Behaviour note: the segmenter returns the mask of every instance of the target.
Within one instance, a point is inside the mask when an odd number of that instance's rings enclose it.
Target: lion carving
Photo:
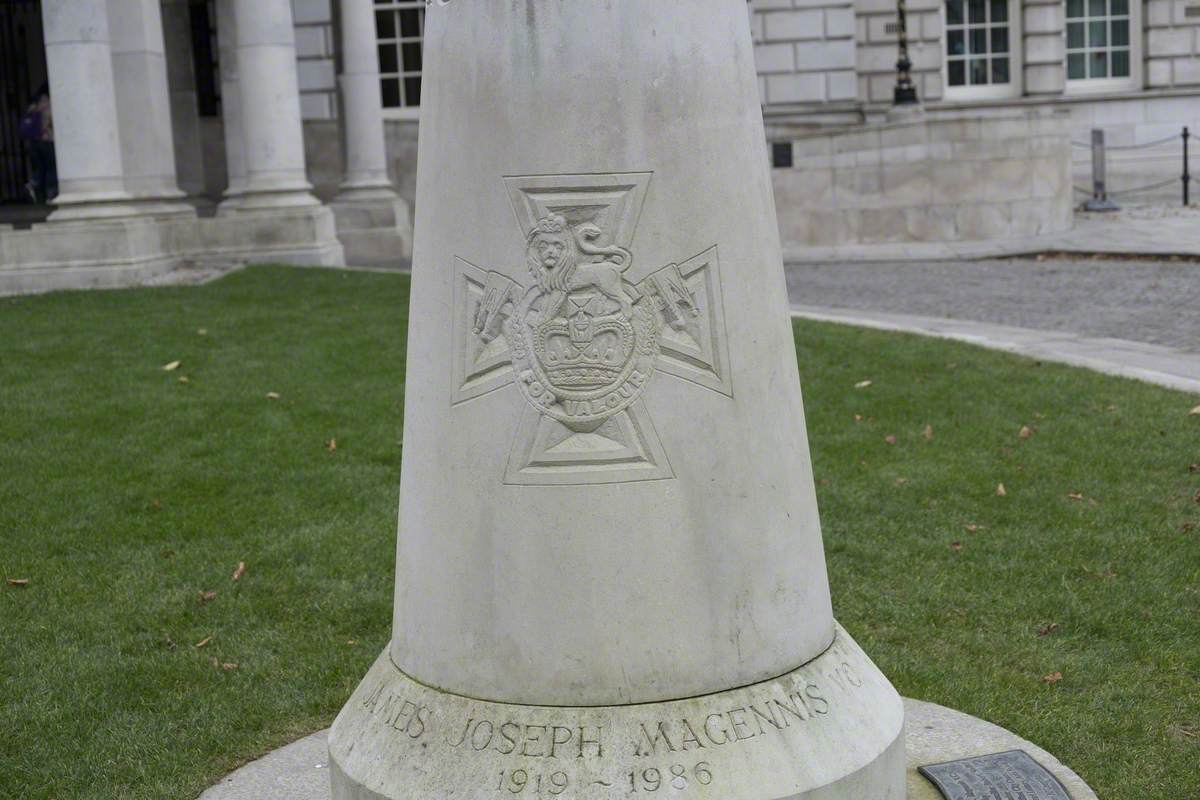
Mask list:
[[[573,228],[561,215],[551,214],[538,221],[527,237],[527,266],[538,286],[548,299],[541,313],[543,319],[549,319],[557,315],[569,292],[593,288],[619,305],[625,318],[631,317],[633,301],[622,278],[634,259],[630,251],[618,246],[600,247],[595,242],[603,233],[596,225],[586,223]],[[585,262],[584,258],[599,259]]]

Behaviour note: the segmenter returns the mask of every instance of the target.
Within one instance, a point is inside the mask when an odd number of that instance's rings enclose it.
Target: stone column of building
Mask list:
[[[47,65],[54,117],[54,131],[60,192],[55,202],[58,208],[50,218],[54,221],[126,216],[134,212],[125,185],[106,0],[43,0],[42,7]]]
[[[206,187],[205,166],[194,66],[191,30],[190,3],[186,0],[162,0],[162,20],[174,145],[177,180],[179,188],[187,195],[189,202],[199,207],[208,207],[212,204],[204,195]]]
[[[290,0],[233,0],[236,30],[237,66],[246,175],[245,189],[236,208],[237,212],[279,208],[320,206],[307,179],[298,82],[292,10]]]
[[[173,129],[171,117],[161,10],[158,0],[107,0],[112,44],[112,58],[125,187],[137,204],[139,212],[156,216],[193,214],[195,209],[183,201],[185,196],[178,186],[176,176]]]
[[[1059,0],[1022,0],[1024,92],[1029,95],[1061,94],[1064,90],[1066,80],[1065,63],[1065,42],[1064,37],[1065,23],[1064,4]]]
[[[246,183],[246,167],[243,135],[237,42],[237,26],[233,0],[216,0],[218,52],[221,86],[221,108],[227,179],[227,184],[218,208],[218,215],[228,214],[239,205]]]
[[[342,101],[342,128],[345,139],[345,176],[337,200],[341,202],[391,200],[397,197],[388,177],[382,111],[378,55],[372,0],[341,0],[341,52],[343,67],[339,81]]]

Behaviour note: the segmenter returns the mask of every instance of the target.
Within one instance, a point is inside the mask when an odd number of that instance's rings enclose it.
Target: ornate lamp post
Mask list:
[[[899,56],[897,63],[897,80],[894,90],[894,106],[915,106],[919,104],[916,88],[912,81],[911,74],[912,63],[909,57],[906,16],[906,5],[905,0],[897,0],[897,25]]]

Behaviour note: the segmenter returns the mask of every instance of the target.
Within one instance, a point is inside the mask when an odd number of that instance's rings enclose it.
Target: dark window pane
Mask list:
[[[987,28],[970,29],[970,54],[975,55],[987,54]]]
[[[1129,12],[1128,0],[1111,0],[1111,16],[1127,16]]]
[[[421,35],[419,19],[419,11],[415,9],[399,11],[401,34],[404,37],[417,37]]]
[[[964,20],[963,11],[964,13],[964,0],[946,0],[946,16],[948,25],[958,25],[963,24]]]
[[[1107,44],[1107,23],[1103,21],[1092,21],[1088,23],[1089,30],[1088,35],[1088,46],[1091,48],[1102,47]]]
[[[960,60],[956,60],[948,62],[948,72],[949,84],[952,86],[965,86],[965,62]]]
[[[951,55],[965,55],[965,35],[963,30],[949,30],[947,39],[948,53]]]
[[[1073,80],[1086,78],[1086,55],[1082,53],[1073,53],[1068,55],[1068,78]]]
[[[381,80],[382,101],[384,108],[396,108],[401,107],[400,82],[398,78],[385,78]]]
[[[404,78],[405,90],[405,97],[406,105],[410,107],[415,107],[420,105],[421,86],[421,77],[418,76]]]
[[[1105,16],[1106,12],[1106,0],[1089,0],[1089,16]]]
[[[993,53],[1007,53],[1009,49],[1008,44],[1008,29],[1005,27],[992,28],[991,35],[991,49]]]
[[[402,59],[405,71],[409,72],[420,71],[422,68],[422,44],[419,42],[410,42],[402,44]]]
[[[1129,24],[1128,20],[1113,20],[1111,23],[1111,44],[1115,46],[1124,47],[1129,45]]]
[[[972,59],[970,62],[970,81],[971,85],[986,85],[988,81],[987,59]]]
[[[991,0],[991,23],[1004,22],[1008,20],[1008,0]]]
[[[1125,50],[1112,51],[1111,57],[1112,77],[1130,77],[1130,66],[1129,51]]]
[[[399,71],[399,66],[396,47],[392,44],[383,44],[378,47],[380,69],[381,73],[395,73]]]
[[[391,39],[396,37],[395,18],[394,12],[390,11],[381,10],[376,12],[376,18],[377,38],[382,39]]]
[[[985,0],[968,0],[969,17],[967,21],[971,24],[982,24],[986,23],[986,4]]]
[[[1108,76],[1107,67],[1107,53],[1102,51],[1089,53],[1088,62],[1088,78],[1104,78]]]
[[[1071,49],[1081,49],[1086,46],[1085,37],[1085,23],[1081,22],[1072,22],[1067,24],[1067,47]]]
[[[1067,16],[1070,18],[1078,18],[1084,16],[1084,0],[1068,0],[1067,5]]]
[[[992,60],[991,64],[992,68],[992,84],[1005,84],[1009,82],[1009,58],[997,58]]]

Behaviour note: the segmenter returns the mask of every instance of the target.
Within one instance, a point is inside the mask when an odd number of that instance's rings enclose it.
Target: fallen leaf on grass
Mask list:
[[[186,375],[184,376],[180,376],[179,381],[179,383],[183,384],[187,384],[190,382],[187,376]]]
[[[955,540],[950,543],[950,547],[953,551],[958,552],[962,550],[963,546],[961,541]]]
[[[1200,504],[1200,489],[1198,489],[1193,497],[1194,502]]]
[[[1195,406],[1197,407],[1192,408],[1189,412],[1189,416],[1200,416],[1200,405]]]
[[[1193,739],[1200,738],[1200,729],[1194,724],[1185,722],[1175,725],[1168,726],[1171,734],[1178,738],[1184,738]]]
[[[15,587],[27,587],[29,583],[29,579],[23,578],[7,578],[6,581],[7,585]]]
[[[279,393],[273,391],[266,393],[266,398],[272,400],[277,400],[281,397]]]
[[[1070,499],[1077,501],[1080,501],[1084,500],[1084,495],[1080,492],[1069,492],[1066,496]]]
[[[1188,470],[1189,474],[1200,473],[1200,462],[1189,464]]]
[[[903,477],[898,477],[893,480],[894,485],[898,487],[902,486],[908,482],[908,479]]]
[[[175,650],[177,647],[177,645],[169,634],[165,634],[163,641],[164,646],[169,650]]]
[[[1086,566],[1082,568],[1085,573],[1092,576],[1106,580],[1115,578],[1116,574],[1114,570],[1113,571],[1110,564],[1105,570],[1094,570]]]
[[[933,429],[931,425],[927,424],[924,428],[922,432],[922,436],[928,441],[932,441],[934,437]]]
[[[864,389],[869,387],[872,385],[872,381],[868,380],[864,380],[859,382],[855,384],[855,389]],[[1200,407],[1197,408],[1200,409]]]
[[[217,593],[214,589],[213,591],[199,591],[197,599],[197,603],[202,606],[216,598]]]
[[[1060,671],[1055,671],[1043,677],[1042,681],[1047,684],[1053,685],[1059,682],[1064,678]]]
[[[245,571],[246,565],[244,561],[239,561],[237,566],[235,570],[232,575],[232,581],[237,581],[241,578]]]
[[[964,525],[965,530],[973,533],[985,529],[985,526],[977,524],[972,523]]]
[[[1043,637],[1051,633],[1059,627],[1058,623],[1052,622],[1048,622],[1038,627],[1036,636]]]
[[[890,434],[885,437],[884,441],[889,445],[894,445],[897,443],[897,439],[895,435]]]
[[[208,330],[205,328],[201,328],[197,329],[197,334],[201,336],[204,336],[208,334]]]
[[[161,368],[165,371],[173,371],[177,369],[181,366],[181,361],[177,360],[166,364]]]
[[[855,414],[854,417],[854,421],[856,422],[860,422],[864,420],[863,416],[859,414]]]
[[[1030,427],[1023,425],[1020,429],[1018,433],[1018,437],[1023,440],[1027,440],[1033,436],[1034,432]]]
[[[1182,532],[1186,533],[1191,531],[1195,528],[1195,524],[1191,522],[1184,522],[1180,524],[1179,529]]]
[[[219,669],[225,671],[230,671],[238,668],[238,664],[231,662],[220,662],[215,656],[209,661],[215,669]]]
[[[1005,487],[1003,483],[998,483],[995,493],[997,497],[1003,497],[1007,496],[1007,492]]]
[[[830,479],[826,478],[822,478],[818,483],[822,486],[829,486],[831,482]]]
[[[325,443],[325,448],[331,452],[336,451],[337,449],[337,442],[336,438],[332,438]]]
[[[160,500],[154,499],[150,504],[152,508],[156,509],[161,509],[162,506]]]
[[[205,647],[213,641],[213,636],[208,636],[193,645],[194,649],[201,649]]]
[[[357,642],[356,640],[350,639],[351,640],[347,640],[346,645],[349,646],[354,646],[358,643]]]

